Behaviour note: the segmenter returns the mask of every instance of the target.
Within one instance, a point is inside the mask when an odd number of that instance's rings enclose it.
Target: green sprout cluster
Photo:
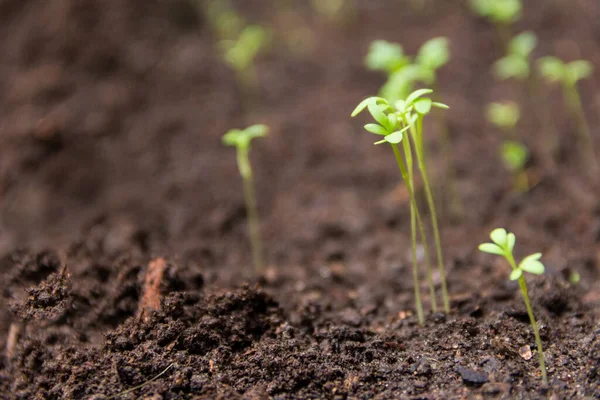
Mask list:
[[[268,127],[264,125],[253,125],[245,129],[233,129],[227,132],[222,138],[223,143],[228,146],[235,146],[237,151],[237,162],[239,171],[243,181],[243,189],[247,215],[252,258],[255,270],[261,273],[264,269],[264,259],[257,205],[253,180],[253,174],[249,158],[250,144],[253,139],[266,136],[268,132]]]
[[[433,108],[448,109],[446,105],[435,101],[425,96],[434,92],[429,89],[420,89],[411,93],[403,100],[397,100],[393,106],[388,100],[381,97],[370,97],[361,102],[352,113],[353,118],[367,108],[376,123],[371,123],[364,126],[366,131],[383,137],[374,144],[389,144],[392,148],[402,177],[406,185],[410,199],[411,235],[414,288],[417,316],[420,324],[424,323],[423,307],[421,302],[417,256],[417,229],[421,238],[427,270],[427,276],[433,312],[437,312],[437,304],[429,254],[424,226],[414,190],[414,178],[413,161],[415,157],[419,168],[425,189],[427,203],[431,218],[431,223],[434,235],[439,272],[441,276],[443,305],[444,311],[449,312],[449,301],[445,275],[443,258],[436,211],[430,184],[424,155],[423,136],[423,118],[430,113]],[[398,147],[401,143],[404,155],[404,159]]]
[[[517,104],[513,102],[499,103],[495,102],[488,105],[486,115],[489,122],[500,129],[505,132],[505,137],[502,143],[501,148],[500,155],[506,168],[513,174],[514,187],[516,191],[520,192],[527,191],[529,187],[525,165],[529,156],[529,152],[526,146],[522,142],[517,132],[516,127],[520,117],[520,110]]]
[[[549,56],[538,59],[538,68],[541,76],[551,83],[556,83],[561,85],[566,106],[577,120],[578,126],[578,131],[581,151],[584,157],[591,175],[595,176],[598,169],[597,161],[589,126],[584,112],[581,98],[577,86],[578,81],[590,77],[593,71],[593,66],[589,61],[583,60],[578,60],[566,63],[556,57]]]
[[[415,83],[420,82],[435,87],[437,72],[440,68],[447,64],[450,58],[449,43],[448,39],[444,37],[437,37],[427,41],[421,46],[413,60],[413,58],[405,54],[401,45],[383,40],[376,40],[372,42],[365,60],[365,64],[369,70],[382,71],[386,73],[388,80],[382,87],[379,95],[393,102],[404,98],[413,90]]]
[[[537,37],[533,32],[527,31],[521,33],[510,40],[506,55],[497,61],[493,66],[496,77],[501,80],[504,80],[512,78],[523,81],[529,78],[531,74],[530,57],[537,44]]]
[[[503,228],[493,229],[490,235],[492,243],[484,243],[479,246],[479,250],[486,253],[503,256],[506,259],[512,269],[509,278],[513,281],[518,280],[520,288],[530,321],[533,330],[538,351],[540,369],[543,381],[546,385],[547,377],[542,342],[539,333],[539,329],[534,316],[529,297],[524,272],[527,272],[536,275],[542,275],[545,271],[545,267],[539,260],[543,254],[535,253],[523,258],[519,264],[516,263],[513,253],[516,239],[514,233],[509,233]]]

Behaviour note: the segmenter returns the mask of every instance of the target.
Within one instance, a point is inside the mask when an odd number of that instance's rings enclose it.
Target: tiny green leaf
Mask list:
[[[502,144],[501,153],[502,159],[508,169],[512,171],[518,171],[523,169],[527,160],[529,156],[529,152],[526,147],[522,144],[517,142],[511,141],[507,141]]]
[[[415,109],[419,114],[424,115],[430,112],[432,105],[432,100],[428,98],[421,98],[416,100],[413,104],[413,105]]]
[[[371,43],[365,62],[368,69],[375,70],[381,70],[386,72],[389,74],[400,69],[409,64],[410,60],[409,58],[405,56],[401,45],[383,40],[376,40]]]
[[[513,281],[518,279],[522,276],[523,272],[521,269],[513,269],[510,274],[509,279]]]
[[[351,114],[351,117],[354,117],[364,110],[368,105],[372,97],[369,97],[360,102],[355,108]]]
[[[503,80],[512,78],[524,80],[530,75],[530,69],[528,60],[516,55],[508,55],[495,62],[493,66],[493,71],[498,79]]]
[[[505,254],[503,249],[501,248],[497,245],[493,243],[484,243],[480,245],[479,245],[478,249],[483,252],[502,256]]]
[[[559,82],[563,80],[567,74],[566,70],[566,66],[561,60],[556,57],[550,56],[540,58],[537,62],[538,68],[542,76],[547,80],[551,82]]]
[[[520,269],[527,272],[534,274],[539,275],[543,274],[545,272],[545,268],[543,264],[539,261],[532,261],[525,263],[521,264]]]
[[[403,131],[396,131],[384,137],[384,140],[392,144],[397,144],[401,142],[403,137]]]
[[[389,120],[382,108],[378,103],[377,98],[371,98],[367,106],[370,113],[375,120],[381,125],[389,131],[394,129],[394,126],[391,125]]]
[[[449,45],[448,39],[444,37],[436,37],[425,42],[421,47],[416,58],[417,63],[433,71],[437,70],[448,62],[450,58]]]
[[[512,252],[513,251],[516,239],[514,233],[508,233],[507,238],[507,247],[510,252]]]
[[[535,34],[531,31],[527,31],[521,33],[513,38],[509,44],[509,52],[513,54],[518,55],[524,58],[528,58],[531,53],[537,44],[537,38]]]
[[[592,74],[593,69],[593,65],[589,61],[583,60],[576,60],[566,65],[567,70],[571,80],[574,83],[582,79],[587,78]]]
[[[502,248],[506,248],[507,240],[507,231],[503,228],[498,228],[496,229],[495,229],[491,232],[490,237],[494,243],[495,243]]]
[[[385,128],[380,125],[371,123],[372,124],[368,124],[364,125],[364,129],[371,133],[379,135],[386,135],[390,133],[385,129]]]
[[[448,109],[451,108],[447,105],[443,103],[439,102],[433,102],[432,105],[433,107],[443,109]]]
[[[411,105],[419,98],[424,95],[429,94],[433,92],[433,90],[429,89],[418,89],[413,92],[407,97],[405,101],[406,105]]]
[[[489,121],[496,126],[505,129],[511,129],[515,127],[520,117],[520,110],[517,104],[513,102],[507,102],[503,103],[496,102],[488,104],[486,111],[486,115]]]

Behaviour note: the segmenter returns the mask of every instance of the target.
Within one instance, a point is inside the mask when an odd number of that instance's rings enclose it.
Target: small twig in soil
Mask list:
[[[158,258],[149,262],[144,282],[142,298],[138,306],[138,316],[145,319],[147,315],[147,311],[152,310],[160,310],[161,306],[161,299],[160,288],[166,267],[166,261],[162,258]]]
[[[167,372],[173,365],[175,364],[171,363],[162,371],[154,377],[147,381],[139,385],[132,388],[126,390],[115,395],[108,397],[107,400],[114,399],[121,396],[128,394],[145,386],[150,383],[154,382]]]

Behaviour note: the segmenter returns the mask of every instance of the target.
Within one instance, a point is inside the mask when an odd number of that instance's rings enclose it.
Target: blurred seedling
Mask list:
[[[498,35],[505,49],[511,38],[511,25],[521,18],[523,6],[521,0],[470,0],[470,6],[473,12],[481,17],[487,18],[490,21],[495,25]]]
[[[500,155],[505,166],[511,173],[513,177],[513,186],[515,191],[522,192],[529,190],[529,184],[525,166],[529,156],[529,152],[526,146],[521,143],[516,127],[520,117],[520,111],[518,105],[512,102],[504,103],[492,103],[488,105],[486,114],[488,121],[498,128],[505,132],[507,137],[503,141],[500,151]]]
[[[583,60],[578,60],[566,63],[556,57],[548,56],[538,60],[538,66],[541,76],[551,83],[559,83],[562,87],[564,100],[567,107],[577,120],[578,126],[578,132],[581,151],[586,162],[591,176],[595,177],[598,170],[597,160],[595,154],[594,145],[589,126],[584,112],[581,98],[577,86],[577,81],[590,77],[593,71],[593,66],[589,61]]]
[[[208,22],[212,30],[219,40],[233,40],[241,31],[245,23],[243,18],[239,14],[232,5],[229,0],[212,0],[204,2],[204,11]]]
[[[224,144],[230,146],[235,146],[237,151],[237,162],[239,171],[243,181],[243,189],[248,221],[248,225],[252,256],[254,267],[257,272],[262,272],[264,269],[264,262],[263,249],[260,231],[260,227],[253,178],[253,174],[249,158],[250,144],[253,139],[266,136],[268,132],[268,127],[264,125],[253,125],[245,129],[234,129],[227,132],[222,138]]]
[[[527,31],[521,33],[513,38],[508,45],[507,55],[495,62],[493,69],[495,76],[500,80],[514,79],[524,83],[527,90],[531,108],[546,135],[541,142],[544,143],[545,150],[549,167],[554,168],[554,163],[552,158],[558,147],[558,133],[555,127],[551,122],[548,109],[544,107],[540,108],[539,99],[541,96],[537,79],[535,74],[531,67],[531,55],[537,44],[537,37],[533,32]]]
[[[527,311],[534,334],[538,350],[539,362],[543,383],[548,384],[543,350],[538,328],[531,305],[528,293],[524,272],[527,272],[536,275],[542,275],[545,271],[545,267],[539,260],[543,254],[535,253],[523,258],[521,262],[517,265],[513,253],[516,239],[514,233],[509,233],[503,228],[493,229],[490,235],[492,243],[484,243],[479,246],[479,250],[486,253],[503,256],[507,261],[512,269],[509,278],[513,281],[518,280],[521,292]]]
[[[413,92],[404,100],[398,102],[395,109],[386,99],[379,97],[370,97],[361,102],[352,113],[353,118],[366,108],[376,122],[363,126],[370,133],[383,136],[382,140],[375,142],[375,144],[387,143],[391,145],[402,177],[406,185],[410,200],[412,257],[415,300],[418,319],[421,325],[424,320],[420,292],[417,253],[417,228],[420,235],[424,251],[424,256],[427,268],[427,276],[431,298],[432,309],[437,312],[437,304],[432,276],[430,259],[424,227],[414,191],[413,155],[410,143],[410,139],[406,137],[406,132],[411,130],[421,172],[426,180],[426,172],[419,158],[419,154],[422,149],[422,138],[419,134],[420,130],[415,124],[422,126],[422,116],[428,113],[432,107],[447,108],[442,104],[421,97],[432,90],[423,89]],[[444,291],[446,293],[445,276],[442,263],[441,273]],[[404,159],[397,146],[402,143]],[[446,310],[447,300],[444,296],[444,306]]]
[[[236,40],[223,40],[220,44],[225,60],[230,67],[236,72],[239,83],[244,87],[254,89],[257,85],[257,80],[256,71],[254,63],[257,56],[268,47],[270,40],[270,31],[258,25],[250,25],[243,28]]]

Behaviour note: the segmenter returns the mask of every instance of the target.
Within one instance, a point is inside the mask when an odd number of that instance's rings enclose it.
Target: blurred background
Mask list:
[[[429,38],[447,37],[451,59],[436,74],[437,97],[451,107],[445,114],[445,127],[451,146],[454,183],[461,198],[463,214],[454,216],[442,206],[442,234],[453,262],[469,256],[494,225],[508,222],[522,240],[543,251],[552,243],[562,243],[549,259],[564,263],[571,257],[595,260],[594,246],[600,227],[596,189],[581,168],[573,139],[573,122],[563,104],[560,89],[540,84],[543,89],[533,101],[520,81],[496,79],[491,65],[507,53],[499,24],[475,12],[470,2],[457,0],[114,0],[0,0],[0,256],[22,247],[63,249],[84,239],[109,256],[126,253],[147,255],[176,254],[182,261],[215,271],[223,266],[249,263],[242,190],[233,149],[222,145],[221,136],[228,130],[262,122],[272,128],[269,137],[255,143],[251,152],[268,261],[273,265],[325,265],[346,260],[363,271],[366,265],[390,265],[390,260],[405,259],[408,246],[386,246],[390,236],[408,244],[407,200],[391,151],[372,145],[375,137],[361,130],[367,116],[352,120],[349,113],[364,97],[377,94],[387,78],[385,72],[369,70],[364,62],[374,39],[400,44],[404,53],[413,57]],[[511,36],[529,29],[538,36],[532,59],[551,54],[566,60],[587,59],[596,71],[578,86],[593,136],[598,137],[600,50],[600,3],[594,0],[527,0],[518,18],[507,24]],[[531,186],[523,193],[515,193],[511,175],[498,153],[503,133],[486,120],[487,103],[510,101],[522,106],[518,129],[529,152],[525,167]],[[449,168],[440,151],[440,126],[432,121],[427,127],[427,139],[436,187],[442,194]],[[536,117],[532,104],[543,105],[562,142],[553,169],[544,164],[545,126]]]

